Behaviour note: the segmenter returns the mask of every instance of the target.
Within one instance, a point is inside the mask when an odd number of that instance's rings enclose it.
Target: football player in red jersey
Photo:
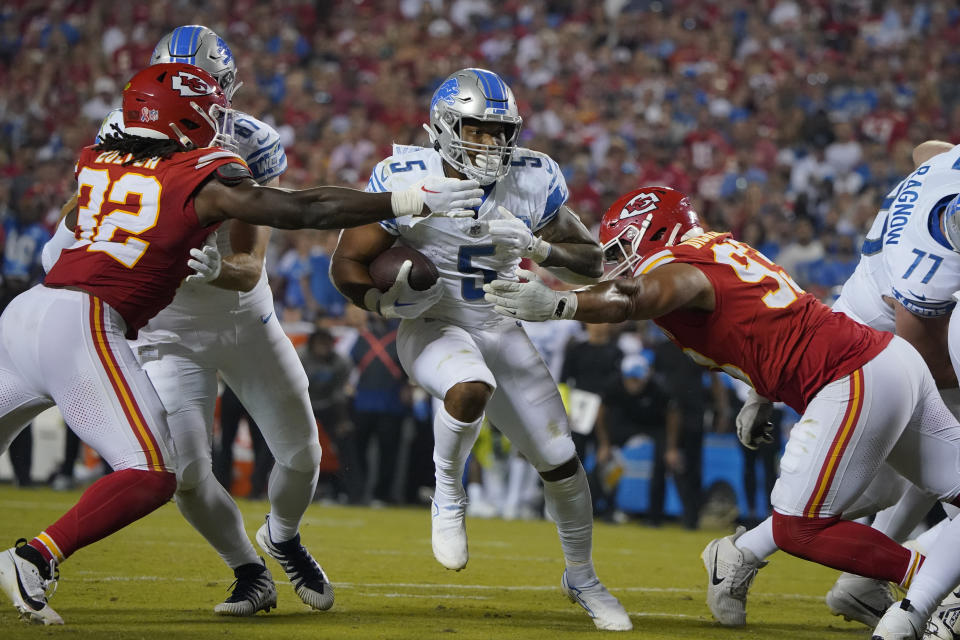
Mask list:
[[[625,194],[604,214],[600,235],[607,258],[619,262],[612,275],[633,276],[611,280],[574,292],[554,292],[524,271],[530,282],[495,281],[485,286],[486,296],[505,315],[533,321],[568,317],[586,322],[619,322],[630,319],[653,319],[693,360],[746,381],[762,396],[788,404],[803,415],[790,436],[772,496],[774,536],[779,547],[791,554],[845,571],[898,583],[908,589],[906,599],[887,610],[874,633],[874,638],[920,638],[927,619],[945,594],[960,581],[959,521],[948,527],[932,548],[928,560],[870,528],[844,519],[885,461],[911,481],[956,504],[960,488],[956,461],[960,455],[960,426],[947,410],[920,354],[903,339],[862,325],[828,308],[798,286],[781,268],[727,233],[705,233],[686,196],[667,187],[648,187]],[[736,572],[711,560],[718,556],[708,547],[704,554],[713,584],[728,582],[745,593],[760,564],[744,564]]]
[[[47,604],[47,594],[58,577],[58,565],[78,549],[107,536],[159,507],[172,497],[176,484],[163,406],[126,341],[171,300],[182,279],[189,274],[188,257],[221,222],[232,217],[253,224],[292,229],[354,226],[402,215],[457,211],[481,204],[477,182],[442,179],[401,192],[375,194],[339,187],[319,187],[297,191],[256,186],[243,160],[219,144],[229,145],[230,104],[212,76],[191,64],[156,64],[135,75],[123,90],[124,131],[82,151],[77,165],[78,203],[70,221],[76,239],[49,272],[44,283],[15,298],[0,317],[0,452],[39,412],[56,404],[71,427],[117,471],[92,484],[70,511],[27,543],[24,539],[0,555],[0,584],[25,620],[62,625],[62,618]]]

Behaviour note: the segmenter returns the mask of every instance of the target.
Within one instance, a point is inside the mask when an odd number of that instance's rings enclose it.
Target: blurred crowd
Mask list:
[[[643,184],[666,184],[687,192],[712,229],[730,230],[784,266],[801,285],[826,298],[857,264],[860,243],[884,194],[912,169],[910,150],[924,139],[960,140],[960,8],[945,0],[343,0],[157,0],[145,4],[87,0],[10,0],[0,7],[0,213],[4,237],[3,288],[11,293],[40,278],[38,250],[74,187],[72,169],[78,149],[91,142],[102,117],[118,104],[123,82],[148,62],[154,44],[175,26],[192,23],[208,25],[226,39],[235,55],[243,85],[233,105],[273,125],[281,134],[289,164],[283,185],[339,184],[363,187],[375,162],[390,154],[392,143],[425,144],[428,99],[441,80],[455,69],[475,65],[499,72],[514,89],[524,121],[520,144],[548,153],[560,164],[572,193],[568,204],[592,226],[617,195]],[[335,342],[370,331],[371,319],[353,317],[326,275],[335,232],[276,232],[267,263],[278,310],[294,332],[327,331]],[[353,457],[367,455],[359,441]],[[415,405],[405,390],[404,408]]]

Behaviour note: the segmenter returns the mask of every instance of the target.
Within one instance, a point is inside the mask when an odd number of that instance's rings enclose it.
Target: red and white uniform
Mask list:
[[[114,469],[174,470],[164,407],[126,341],[168,302],[188,271],[189,248],[198,247],[215,227],[202,227],[192,206],[192,195],[219,165],[241,161],[236,155],[215,148],[175,154],[170,160],[153,159],[124,167],[119,154],[95,152],[89,147],[82,152],[77,167],[78,189],[78,217],[74,244],[65,251],[44,282],[14,299],[0,317],[0,451],[39,412],[56,404],[79,437],[96,449]]]
[[[839,516],[862,493],[885,460],[905,477],[949,500],[960,494],[955,462],[960,454],[960,426],[945,408],[923,359],[905,340],[860,324],[839,313],[835,313],[799,287],[781,268],[728,234],[707,233],[649,256],[636,268],[641,275],[673,261],[697,266],[713,284],[717,305],[712,313],[676,311],[655,320],[697,363],[722,370],[748,382],[764,397],[785,402],[803,414],[791,433],[781,464],[781,474],[771,496],[773,507],[784,515],[815,517]]]

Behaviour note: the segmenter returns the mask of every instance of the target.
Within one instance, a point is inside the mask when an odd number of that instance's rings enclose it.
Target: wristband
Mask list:
[[[578,299],[575,292],[566,292],[561,294],[553,314],[554,319],[572,319],[577,311],[578,303]]]
[[[422,211],[424,203],[422,198],[417,190],[413,189],[409,189],[402,191],[395,191],[391,192],[391,207],[395,217],[414,216],[419,215]]]

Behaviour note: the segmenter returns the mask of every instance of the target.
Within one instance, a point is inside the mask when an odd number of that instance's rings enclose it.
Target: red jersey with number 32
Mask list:
[[[671,312],[655,320],[686,353],[699,364],[724,371],[751,384],[759,394],[769,399],[784,402],[801,413],[816,393],[827,384],[860,368],[885,348],[894,335],[858,323],[839,313],[835,313],[811,294],[804,292],[783,269],[749,246],[733,239],[729,233],[707,233],[649,256],[637,267],[636,275],[645,273],[670,262],[688,263],[701,270],[714,286],[716,309],[711,313],[683,310]]]
[[[166,160],[154,158],[123,166],[127,154],[95,151],[88,146],[81,152],[76,171],[78,183],[78,216],[74,234],[77,241],[64,251],[43,281],[49,287],[75,287],[101,299],[115,309],[126,321],[128,338],[135,337],[139,328],[171,302],[180,283],[191,272],[187,264],[190,249],[202,245],[206,236],[220,225],[201,226],[192,202],[195,193],[217,167],[230,163],[245,163],[233,153],[215,147],[176,153]]]

